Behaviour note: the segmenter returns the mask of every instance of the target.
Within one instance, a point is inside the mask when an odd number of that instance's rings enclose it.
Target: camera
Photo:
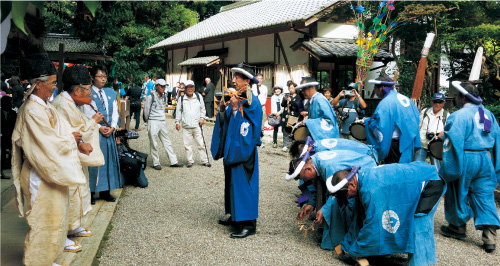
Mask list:
[[[117,130],[115,134],[116,137],[120,137],[126,139],[135,139],[139,138],[139,134],[138,132],[128,131],[125,129],[121,130]]]
[[[431,140],[435,137],[435,133],[431,132],[427,132],[426,134],[426,138],[429,140]]]
[[[341,112],[340,116],[340,120],[343,121],[349,118],[349,113],[347,112]]]
[[[353,95],[354,94],[352,90],[345,90],[344,94],[345,92],[345,95]]]

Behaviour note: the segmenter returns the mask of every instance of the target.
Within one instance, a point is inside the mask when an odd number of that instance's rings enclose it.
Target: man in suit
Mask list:
[[[208,118],[212,118],[214,115],[214,96],[215,86],[211,81],[211,80],[208,76],[205,80],[206,85],[204,89],[203,90],[202,95],[204,99],[206,114]]]

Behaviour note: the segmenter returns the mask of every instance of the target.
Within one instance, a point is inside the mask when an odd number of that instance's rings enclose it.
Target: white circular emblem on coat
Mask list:
[[[337,153],[333,151],[325,151],[323,152],[317,153],[319,158],[322,160],[328,160],[336,157],[337,155]]]
[[[329,120],[325,119],[322,119],[320,125],[321,123],[321,127],[323,130],[330,131],[332,128],[333,130],[333,126],[334,125],[330,124]]]
[[[250,124],[247,122],[243,122],[241,125],[240,129],[240,133],[243,137],[247,136],[248,132],[249,132],[249,128]]]
[[[407,97],[403,95],[398,93],[397,96],[398,99],[403,106],[406,107],[410,106],[410,99]]]
[[[375,136],[377,142],[380,143],[383,141],[383,136],[382,132],[381,132],[377,129],[373,129],[373,132]]]
[[[394,234],[396,233],[400,225],[400,221],[398,216],[395,211],[390,210],[386,210],[382,215],[382,227],[388,232]]]
[[[336,139],[325,139],[321,140],[321,145],[322,145],[327,148],[333,148],[337,146],[338,142],[338,140]]]
[[[479,112],[476,112],[474,118],[475,123],[477,128],[481,129],[479,130],[484,130],[484,123],[483,125],[480,121],[480,117]],[[489,118],[486,113],[484,114],[485,118],[489,120]]]
[[[448,152],[452,147],[452,143],[450,142],[450,138],[446,137],[443,144],[443,153],[446,152]]]

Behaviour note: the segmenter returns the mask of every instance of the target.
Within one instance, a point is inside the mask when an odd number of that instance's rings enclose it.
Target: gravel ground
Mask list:
[[[241,239],[229,239],[230,228],[218,224],[217,220],[224,216],[223,198],[224,182],[222,160],[213,162],[211,158],[212,168],[202,167],[195,151],[195,165],[191,168],[168,168],[170,163],[163,148],[160,149],[160,159],[164,169],[157,171],[148,166],[145,173],[149,180],[149,187],[144,189],[131,187],[126,187],[119,201],[117,209],[112,220],[113,227],[100,259],[100,265],[325,265],[347,265],[337,259],[333,252],[321,249],[318,242],[320,235],[315,231],[304,237],[304,233],[298,230],[295,218],[299,210],[296,206],[294,194],[298,192],[296,182],[285,182],[283,178],[288,166],[287,155],[266,142],[266,147],[259,149],[260,189],[259,216],[256,235]],[[485,253],[481,248],[481,232],[473,230],[473,225],[470,221],[468,236],[464,241],[446,238],[437,233],[435,234],[439,265],[500,265],[500,254],[498,250],[492,254]],[[174,149],[181,163],[186,165],[186,157],[181,134],[174,130],[174,119],[168,118],[167,124]],[[142,124],[140,130],[141,138],[131,141],[131,146],[140,151],[149,153],[149,142],[146,129]],[[377,265],[406,265],[406,255],[396,255],[381,261]],[[438,232],[440,226],[445,224],[442,202],[435,216],[435,230]],[[209,148],[213,125],[204,125],[205,138]],[[153,165],[149,157],[149,166]]]

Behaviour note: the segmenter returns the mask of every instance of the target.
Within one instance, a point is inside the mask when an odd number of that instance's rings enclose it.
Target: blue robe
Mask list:
[[[320,182],[325,182],[327,178],[331,176],[336,172],[347,168],[354,165],[364,168],[369,168],[374,167],[377,165],[375,160],[371,156],[359,153],[349,150],[334,150],[328,151],[318,152],[311,157],[314,166],[318,176],[321,180]],[[336,209],[339,207],[333,205],[334,203],[329,196],[326,203],[321,209],[325,221],[322,241],[321,246],[324,249],[333,249],[343,237],[347,229],[331,225],[344,223],[346,221],[341,217],[345,214],[338,216],[335,214],[339,212],[344,213],[343,211]],[[316,205],[316,194],[314,192],[312,196],[308,203],[314,206]]]
[[[356,257],[362,257],[400,253],[410,253],[410,265],[427,265],[436,263],[435,248],[433,234],[433,215],[439,201],[435,205],[429,214],[415,214],[423,187],[428,181],[440,179],[434,167],[424,162],[415,162],[407,164],[395,164],[383,165],[372,168],[362,168],[359,173],[358,180],[358,195],[356,199],[362,206],[363,213],[356,214],[364,216],[363,223],[356,226],[359,231],[350,233],[341,243],[343,251]]]
[[[260,136],[262,117],[262,109],[257,97],[258,96],[252,95],[252,105],[243,104],[243,118],[239,110],[233,115],[231,108],[227,108],[223,114],[217,113],[212,139],[211,152],[214,160],[224,158],[225,188],[225,209],[226,213],[230,213],[233,220],[237,222],[258,219],[259,178],[258,155],[257,146],[261,145]]]
[[[445,126],[443,157],[443,165],[441,169],[443,176],[448,183],[448,190],[445,196],[445,217],[448,222],[456,226],[464,225],[470,218],[474,217],[476,229],[481,230],[483,225],[494,225],[500,228],[500,223],[493,192],[500,180],[500,128],[493,114],[481,105],[467,104],[466,106],[450,115]],[[479,122],[478,109],[481,106],[487,118],[492,122],[491,133],[483,133],[483,124]]]
[[[123,187],[124,183],[124,178],[120,173],[117,147],[114,133],[109,137],[105,137],[101,134],[99,134],[100,147],[105,159],[105,165],[98,167],[89,167],[89,185],[91,192],[109,191]],[[97,93],[92,89],[92,96],[99,112],[103,113],[105,121],[111,121],[113,111],[113,103],[116,99],[117,93],[113,90],[109,88],[103,88],[107,98],[109,110],[109,115],[107,114]],[[101,122],[102,127],[107,125],[103,122]]]
[[[378,152],[379,158],[381,160],[385,159],[389,152],[392,140],[392,136],[396,126],[400,129],[401,133],[399,137],[399,150],[402,154],[399,163],[407,163],[411,162],[415,148],[421,148],[421,142],[419,134],[419,113],[414,103],[407,97],[393,90],[391,90],[378,105],[372,117],[365,119],[365,125],[367,136],[367,142],[375,147]]]
[[[320,93],[316,93],[313,97],[310,103],[310,106],[308,119],[305,120],[306,125],[311,134],[312,138],[315,140],[319,140],[327,138],[339,138],[339,130],[337,122],[336,116],[331,105],[325,97]]]
[[[323,139],[319,140],[314,143],[315,152],[318,152],[332,150],[350,150],[358,153],[372,156],[377,163],[378,161],[378,154],[372,145],[367,145],[358,141],[340,138],[330,138],[328,139]]]

